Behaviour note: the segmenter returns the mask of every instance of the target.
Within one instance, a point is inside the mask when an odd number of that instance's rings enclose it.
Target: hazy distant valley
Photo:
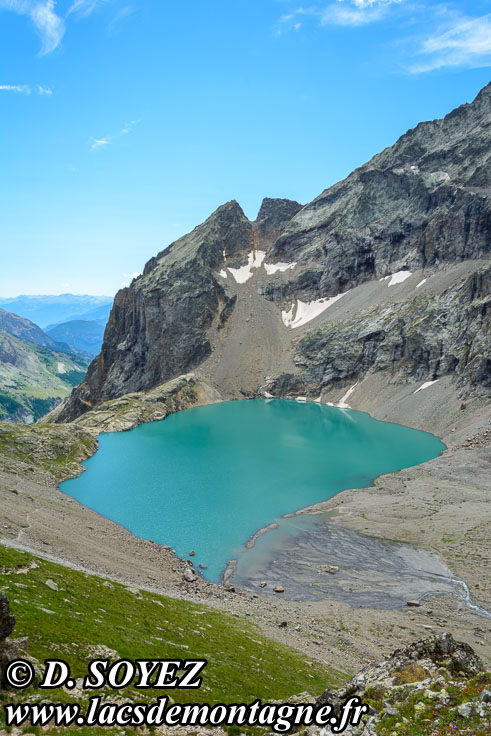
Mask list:
[[[112,299],[106,298],[61,295],[57,297],[28,296],[10,299],[0,299],[0,419],[30,424],[49,412],[82,380],[90,360],[98,351],[102,342],[103,332]],[[59,320],[56,324],[50,325],[49,320]]]

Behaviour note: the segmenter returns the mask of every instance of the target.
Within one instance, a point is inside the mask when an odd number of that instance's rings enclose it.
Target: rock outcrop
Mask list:
[[[16,618],[10,611],[9,601],[4,594],[0,593],[0,690],[7,688],[7,683],[5,675],[6,668],[11,660],[19,656],[19,652],[14,644],[8,641],[8,638],[14,629]]]
[[[396,650],[388,660],[359,672],[345,687],[336,691],[326,690],[317,700],[318,704],[331,703],[338,718],[343,704],[349,698],[356,696],[369,705],[369,713],[358,727],[348,729],[349,733],[365,736],[381,733],[427,733],[425,726],[429,719],[435,733],[444,733],[437,728],[450,722],[455,726],[455,730],[468,729],[467,733],[475,733],[473,728],[483,725],[491,714],[490,696],[486,686],[491,678],[484,670],[484,666],[469,645],[455,641],[450,633],[442,633],[413,643],[402,649]],[[319,728],[307,728],[309,734],[319,734]],[[327,726],[322,732],[324,736],[334,732]]]
[[[489,320],[491,300],[491,268],[486,266],[439,294],[419,293],[402,304],[385,306],[381,311],[378,304],[358,318],[337,323],[327,322],[316,330],[308,333],[298,343],[294,359],[299,369],[299,375],[286,374],[272,378],[264,387],[270,394],[280,396],[301,393],[314,398],[338,384],[354,383],[370,372],[383,372],[395,381],[403,382],[409,378],[415,381],[435,381],[442,376],[453,374],[464,395],[474,391],[487,392],[491,386],[491,362],[489,356]]]
[[[162,420],[172,413],[188,408],[201,405],[214,403],[221,400],[220,395],[208,384],[191,373],[174,379],[146,392],[137,392],[126,394],[119,398],[103,402],[90,411],[83,414],[73,422],[78,426],[97,432],[114,432],[130,430],[143,423]],[[47,417],[53,422],[59,412],[63,412],[64,408],[60,407]]]
[[[491,239],[489,160],[490,152],[491,88],[488,84],[471,104],[463,105],[441,120],[423,123],[304,207],[288,200],[264,199],[256,221],[250,222],[235,201],[222,206],[201,225],[150,260],[139,277],[116,295],[99,356],[93,361],[84,380],[57,415],[57,421],[70,421],[103,402],[134,392],[146,391],[192,370],[210,382],[225,398],[270,394],[316,396],[338,385],[348,386],[377,371],[398,382],[431,381],[450,374],[460,395],[482,395],[489,387],[489,347],[489,246]]]

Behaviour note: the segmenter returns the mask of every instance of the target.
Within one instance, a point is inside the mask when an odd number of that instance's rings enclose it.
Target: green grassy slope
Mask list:
[[[16,338],[0,329],[0,419],[6,419],[28,423],[35,421],[45,414],[70,392],[73,386],[79,384],[84,376],[89,360],[62,353]]]
[[[215,610],[208,607],[143,591],[133,591],[121,585],[63,567],[26,553],[0,546],[0,588],[9,598],[12,612],[17,616],[17,623],[11,638],[27,636],[29,640],[29,654],[42,662],[46,658],[60,657],[70,664],[73,676],[78,678],[87,673],[87,661],[109,648],[112,661],[122,658],[209,659],[203,674],[203,686],[198,690],[135,690],[131,686],[118,694],[134,702],[150,701],[161,695],[169,695],[177,702],[251,702],[258,697],[264,700],[283,699],[304,690],[316,696],[328,686],[340,683],[343,678],[339,673],[326,671],[319,663],[302,656],[299,652],[269,640],[245,618]],[[48,693],[50,700],[77,701],[76,697],[59,689]],[[22,698],[22,692],[1,694],[0,705]],[[45,691],[29,690],[35,701],[47,696]],[[59,589],[55,590],[45,584],[51,580]],[[105,694],[115,694],[108,689]]]

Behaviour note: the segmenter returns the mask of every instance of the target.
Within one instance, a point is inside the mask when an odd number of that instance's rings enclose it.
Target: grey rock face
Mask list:
[[[454,372],[457,385],[463,389],[463,394],[484,391],[491,387],[491,376],[488,343],[490,331],[491,270],[489,266],[470,276],[462,283],[439,295],[418,295],[405,304],[387,308],[381,311],[376,308],[362,318],[338,324],[327,322],[320,328],[307,334],[298,344],[295,359],[300,375],[284,374],[274,378],[265,386],[269,392],[278,396],[301,393],[301,387],[308,387],[309,395],[318,396],[321,390],[359,380],[369,372],[383,371],[396,380],[435,380],[444,375]]]
[[[15,616],[10,611],[9,602],[5,595],[0,593],[0,690],[5,689],[7,685],[5,674],[5,670],[8,665],[9,661],[19,655],[16,647],[6,640],[12,632],[16,621]]]
[[[0,593],[0,641],[2,641],[12,633],[15,623],[15,616],[10,611],[9,602],[5,595]]]
[[[281,325],[280,310],[288,310],[296,299],[306,302],[340,294],[359,285],[401,271],[440,272],[459,262],[487,258],[491,239],[491,211],[489,203],[491,88],[489,84],[471,104],[464,105],[440,120],[423,123],[305,206],[286,200],[265,199],[255,222],[249,221],[235,200],[220,207],[201,225],[150,260],[141,276],[116,295],[99,356],[91,364],[84,382],[75,390],[57,420],[71,420],[102,402],[133,392],[146,391],[205,363],[219,344],[218,359],[227,354],[227,340],[235,352],[244,350],[244,366],[248,366],[247,345],[254,346],[254,362],[261,364],[260,348],[254,341],[254,311],[270,321],[267,339],[276,340],[273,355],[289,352],[288,373],[272,376],[264,386],[274,395],[312,395],[338,382],[357,380],[371,371],[382,371],[399,380],[429,380],[452,373],[464,394],[489,386],[486,333],[489,323],[489,271],[484,268],[463,282],[458,280],[437,292],[417,293],[396,307],[360,309],[360,317],[331,323],[328,311],[319,329],[294,333]],[[238,283],[227,269],[246,265],[249,252],[265,251],[267,264],[285,264],[280,273],[256,269],[257,285]],[[243,380],[234,368],[235,395],[253,395],[259,386]],[[236,312],[249,327],[233,342]],[[273,351],[273,345],[266,344],[263,352]],[[220,377],[214,386],[221,391]],[[261,375],[272,374],[269,366]],[[213,372],[205,377],[214,382]]]
[[[74,391],[69,407],[61,419],[76,417],[100,401],[121,396],[126,393],[149,389],[175,376],[186,372],[201,362],[212,352],[207,330],[215,322],[224,322],[234,304],[218,280],[215,272],[220,268],[225,254],[233,254],[241,248],[253,248],[252,227],[236,202],[230,202],[220,208],[193,232],[177,241],[146,264],[143,275],[132,282],[131,286],[118,292],[107,324],[101,354],[91,363],[84,383]]]
[[[304,296],[331,296],[362,282],[404,269],[412,270],[451,261],[482,257],[488,252],[491,238],[491,219],[489,203],[489,181],[491,141],[491,85],[487,85],[471,105],[464,105],[440,120],[420,124],[343,181],[325,191],[293,217],[274,247],[274,255],[281,260],[298,262],[314,268],[310,285],[294,280],[278,290],[273,284],[266,294],[270,299],[281,299],[301,291]]]

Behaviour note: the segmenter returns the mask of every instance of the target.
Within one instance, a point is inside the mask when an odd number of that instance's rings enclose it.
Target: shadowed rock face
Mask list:
[[[5,675],[5,670],[10,660],[15,658],[20,655],[16,648],[8,642],[6,640],[12,632],[16,621],[15,617],[10,611],[9,602],[5,595],[0,592],[0,690],[5,689],[7,686]]]
[[[362,309],[362,318],[335,324],[326,318],[318,330],[296,332],[283,330],[280,313],[298,299],[307,302],[338,294],[399,271],[444,272],[451,264],[487,258],[491,239],[490,192],[491,85],[486,86],[472,103],[461,106],[443,119],[420,124],[344,180],[330,188],[305,207],[285,199],[264,199],[255,223],[248,220],[235,200],[219,208],[201,225],[147,262],[142,276],[117,293],[105,333],[101,354],[90,365],[85,381],[75,389],[56,421],[71,420],[103,401],[131,392],[147,390],[202,365],[238,326],[234,316],[242,302],[250,313],[259,300],[272,304],[270,312],[262,308],[262,320],[273,314],[271,333],[290,353],[295,372],[278,371],[268,383],[271,394],[302,393],[310,395],[335,383],[364,377],[368,371],[384,371],[403,380],[431,379],[448,373],[457,375],[458,384],[464,391],[485,385],[489,375],[485,339],[489,316],[486,268],[446,286],[437,294],[415,294],[398,310]],[[266,271],[246,284],[236,284],[230,272],[223,278],[224,269],[246,266],[250,252],[265,251],[267,263],[293,264],[291,269],[266,277]],[[248,337],[236,339],[246,358]],[[242,322],[250,323],[253,337],[254,320],[243,313]],[[251,386],[237,386],[245,395],[251,395]]]
[[[0,643],[10,635],[15,625],[15,616],[10,611],[9,602],[5,595],[0,593]]]

